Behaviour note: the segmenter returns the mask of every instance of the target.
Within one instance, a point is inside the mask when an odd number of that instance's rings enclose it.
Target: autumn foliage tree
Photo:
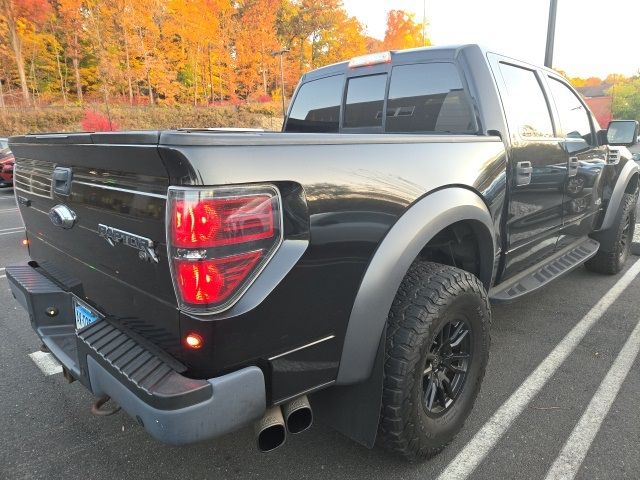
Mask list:
[[[283,56],[286,93],[289,98],[301,74],[311,69],[373,51],[415,47],[423,44],[422,26],[416,23],[412,15],[400,10],[390,11],[384,42],[367,37],[360,22],[345,11],[341,0],[0,0],[0,108],[7,97],[13,105],[82,103],[86,100],[132,104],[189,104],[197,106],[261,99],[280,94],[280,59],[272,53],[284,48],[289,52]]]
[[[383,43],[383,48],[391,50],[404,49],[430,45],[429,41],[423,37],[423,25],[415,22],[413,14],[400,10],[390,10],[387,16],[387,26]]]

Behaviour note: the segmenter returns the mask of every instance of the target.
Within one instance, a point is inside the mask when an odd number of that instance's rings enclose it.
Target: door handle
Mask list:
[[[579,166],[579,161],[577,157],[570,157],[568,163],[568,175],[569,177],[573,177],[577,175]]]
[[[516,186],[525,186],[531,183],[533,169],[530,161],[523,161],[517,163],[516,170]]]

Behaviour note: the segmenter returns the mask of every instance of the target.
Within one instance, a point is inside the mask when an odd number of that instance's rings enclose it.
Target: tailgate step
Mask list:
[[[166,410],[174,410],[205,401],[212,396],[212,385],[207,380],[186,378],[176,369],[182,366],[170,357],[161,358],[162,354],[155,354],[133,335],[121,330],[103,318],[76,333],[75,317],[72,305],[72,294],[63,289],[47,277],[44,270],[35,264],[6,267],[6,273],[12,293],[18,301],[29,313],[32,326],[44,343],[67,370],[91,390],[87,358],[91,357],[129,390],[155,408]],[[51,316],[46,313],[53,309],[58,313]]]
[[[542,266],[538,265],[526,270],[517,276],[491,289],[489,295],[491,301],[497,303],[509,302],[517,299],[542,287],[553,280],[567,273],[585,262],[596,254],[600,245],[597,241],[590,238],[586,238],[576,244],[571,245],[557,252],[545,262]]]
[[[181,408],[208,398],[211,393],[211,385],[205,380],[188,379],[176,371],[172,366],[140,344],[133,338],[104,319],[100,320],[78,332],[81,348],[119,378],[130,390],[150,404],[158,408],[167,409]]]

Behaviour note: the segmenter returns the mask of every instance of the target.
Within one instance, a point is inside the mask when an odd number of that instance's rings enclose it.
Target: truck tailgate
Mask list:
[[[56,280],[110,319],[150,340],[168,351],[179,353],[179,328],[176,301],[167,260],[165,222],[165,204],[169,177],[157,150],[158,132],[132,133],[31,135],[13,138],[10,145],[16,157],[15,174],[15,192],[27,232],[31,258]],[[50,216],[51,208],[65,205],[77,218],[70,228],[55,225]],[[54,183],[64,190],[63,182],[51,180],[55,171],[69,178],[62,169],[70,169],[70,188],[67,195],[55,191]],[[141,246],[146,240],[153,242],[146,255]]]

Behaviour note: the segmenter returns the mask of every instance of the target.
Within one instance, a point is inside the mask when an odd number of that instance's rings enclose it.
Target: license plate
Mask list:
[[[80,330],[94,323],[100,319],[101,315],[87,305],[73,298],[73,303],[75,315],[76,329]]]

